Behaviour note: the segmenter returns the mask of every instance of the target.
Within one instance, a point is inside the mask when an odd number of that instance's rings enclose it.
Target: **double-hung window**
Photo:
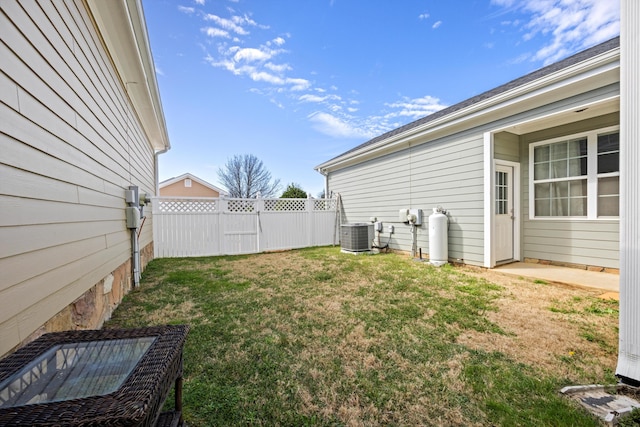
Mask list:
[[[530,144],[530,218],[582,218],[586,219],[607,218],[617,218],[619,214],[619,130],[616,127]]]

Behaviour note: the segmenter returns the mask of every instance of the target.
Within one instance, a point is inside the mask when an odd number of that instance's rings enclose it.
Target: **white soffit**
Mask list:
[[[516,124],[495,130],[495,132],[504,131],[519,135],[521,135],[539,130],[597,117],[608,114],[620,111],[620,97],[616,96],[600,102],[582,105],[562,112],[552,114],[548,116],[537,118],[534,120]]]
[[[157,151],[163,151],[169,149],[170,145],[156,79],[154,64],[152,59],[147,32],[140,0],[85,0],[87,5],[110,56],[153,148]]]

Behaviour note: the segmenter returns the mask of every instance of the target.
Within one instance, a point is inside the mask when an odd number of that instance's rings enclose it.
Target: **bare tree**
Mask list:
[[[228,189],[230,197],[241,198],[254,198],[258,193],[263,197],[271,197],[275,195],[279,189],[280,185],[279,179],[273,180],[270,172],[264,167],[263,162],[253,155],[249,154],[243,155],[236,155],[228,159],[224,167],[218,169],[218,175],[221,183]]]

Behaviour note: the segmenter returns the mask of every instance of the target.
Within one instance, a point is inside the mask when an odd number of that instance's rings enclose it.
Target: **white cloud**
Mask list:
[[[250,48],[244,48],[238,50],[233,57],[233,60],[237,62],[244,61],[250,62],[257,61],[265,61],[271,58],[275,54],[271,51],[267,51],[262,49]]]
[[[435,22],[432,26],[433,29],[437,29],[438,28],[442,25],[442,21],[439,21]]]
[[[230,19],[222,18],[216,15],[210,14],[205,15],[205,20],[212,21],[219,26],[226,30],[234,32],[240,35],[247,35],[250,33],[244,29],[239,23],[236,17]]]
[[[340,138],[370,138],[374,135],[370,132],[367,132],[343,119],[331,114],[323,112],[316,112],[309,115],[308,118],[311,121],[313,128],[320,132],[333,137]]]
[[[179,11],[183,13],[189,14],[193,14],[195,12],[195,8],[182,6],[179,5],[178,8]]]
[[[427,96],[421,98],[409,99],[405,97],[401,100],[393,103],[384,104],[389,107],[396,110],[383,116],[386,118],[408,117],[415,120],[427,116],[447,107],[446,105],[442,104],[438,98]]]
[[[299,101],[306,102],[310,102],[319,103],[323,102],[328,98],[325,96],[320,96],[308,94],[306,94],[299,97]]]
[[[259,26],[255,21],[246,15],[242,16],[241,16],[236,15],[231,18],[234,23],[241,26],[244,25],[248,25],[256,27]],[[267,27],[262,27],[265,28],[269,28]]]
[[[250,78],[255,81],[261,81],[269,83],[275,85],[283,85],[285,82],[285,80],[279,77],[269,73],[262,71],[258,72],[254,72],[250,74]]]
[[[312,102],[319,103],[324,102],[329,100],[336,101],[340,101],[341,97],[337,95],[331,94],[333,95],[329,95],[321,96],[309,94],[306,94],[299,97],[298,100],[304,102]]]
[[[218,28],[210,27],[204,27],[206,28],[202,28],[202,31],[210,37],[230,38],[229,33],[229,32]]]
[[[283,104],[275,99],[271,98],[270,101],[272,103],[278,107],[278,108],[283,109],[285,108]]]
[[[491,0],[491,4],[494,4],[499,6],[510,7],[512,6],[515,0]]]
[[[500,23],[503,26],[509,26],[518,27],[521,23],[522,22],[518,19],[514,19],[516,20],[505,20]]]
[[[279,46],[283,46],[281,45],[285,44],[285,40],[282,37],[278,37],[272,41],[275,44]]]
[[[288,78],[286,79],[287,83],[292,85],[290,89],[293,91],[300,91],[307,90],[311,85],[311,84],[308,80],[301,78]]]
[[[429,18],[431,16],[427,13],[422,13],[424,14],[421,14],[417,17],[421,20],[425,20]]]
[[[269,62],[268,62],[263,66],[268,69],[274,72],[279,73],[284,73],[285,71],[289,71],[293,69],[287,64],[276,64]]]
[[[194,0],[196,4],[203,6],[205,5],[205,0]]]
[[[554,62],[572,53],[589,47],[618,35],[620,30],[619,15],[619,2],[612,0],[524,0],[518,3],[511,0],[492,0],[492,4],[507,7],[513,7],[516,11],[528,15],[526,22],[514,21],[512,25],[517,26],[521,23],[524,31],[523,40],[528,41],[540,36],[550,39],[531,56],[531,60],[542,62],[546,65]]]

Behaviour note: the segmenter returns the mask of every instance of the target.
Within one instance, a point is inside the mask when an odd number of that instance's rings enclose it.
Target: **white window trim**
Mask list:
[[[619,217],[597,217],[597,183],[599,177],[614,176],[619,176],[619,172],[598,175],[597,170],[597,136],[600,134],[619,131],[621,126],[615,126],[607,127],[536,142],[529,144],[529,216],[530,220],[539,221],[564,221],[568,220],[575,221],[619,221]],[[535,217],[535,210],[534,164],[534,147],[583,137],[587,137],[587,196],[587,216],[558,216],[552,217],[546,216]]]

